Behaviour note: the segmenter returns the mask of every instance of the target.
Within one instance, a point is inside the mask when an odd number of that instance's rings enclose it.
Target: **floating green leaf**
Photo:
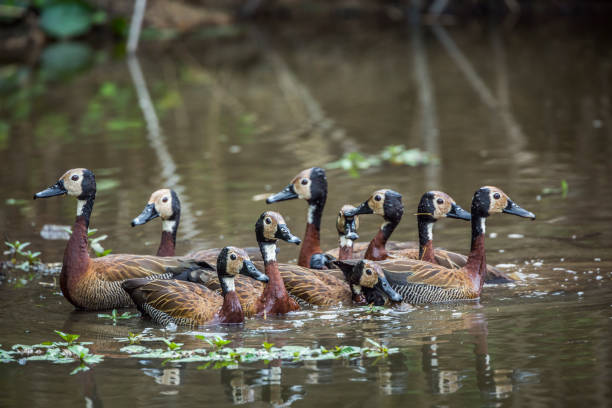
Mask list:
[[[77,334],[70,334],[66,333],[56,330],[53,331],[60,336],[63,340],[69,344],[71,344],[81,336]]]

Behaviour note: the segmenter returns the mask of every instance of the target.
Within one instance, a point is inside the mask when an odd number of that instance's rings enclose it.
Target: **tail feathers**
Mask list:
[[[135,290],[152,281],[150,280],[152,279],[142,278],[132,278],[134,279],[129,279],[122,282],[122,287],[128,294],[132,295]]]

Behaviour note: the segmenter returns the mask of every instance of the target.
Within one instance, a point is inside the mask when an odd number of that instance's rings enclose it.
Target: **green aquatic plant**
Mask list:
[[[113,309],[111,313],[109,314],[104,313],[98,314],[98,318],[102,318],[109,319],[113,321],[113,325],[117,324],[118,320],[124,320],[139,316],[137,313],[135,313],[125,312],[120,315],[118,313],[116,309]]]
[[[53,331],[58,335],[69,345],[73,343],[75,341],[81,336],[77,334],[70,334],[66,333],[56,330]]]
[[[102,257],[107,255],[111,253],[113,249],[104,249],[100,243],[102,241],[108,238],[108,234],[105,234],[95,238],[91,237],[97,233],[98,229],[94,228],[90,229],[88,228],[87,236],[88,238],[89,246],[93,251],[96,257]],[[72,230],[69,226],[64,229],[71,235],[72,234]]]
[[[33,252],[30,250],[25,251],[25,248],[29,246],[31,242],[21,242],[17,240],[13,242],[5,241],[5,245],[8,247],[8,250],[4,251],[4,255],[8,255],[11,263],[17,265],[19,260],[18,261],[18,257],[22,258],[25,262],[27,266],[37,264],[41,262],[40,259],[41,252]],[[20,269],[24,269],[24,265],[20,264]]]
[[[545,195],[550,195],[561,194],[562,198],[566,198],[569,190],[569,186],[566,180],[561,180],[560,185],[560,187],[546,187],[542,189],[542,194]]]
[[[176,351],[180,350],[183,344],[184,343],[176,343],[172,341],[167,339],[163,339],[164,342],[167,346],[169,351]]]
[[[358,152],[350,152],[346,153],[338,160],[324,166],[329,169],[342,169],[348,171],[352,177],[358,177],[360,170],[381,166],[384,162],[394,165],[400,165],[415,166],[436,163],[437,159],[429,153],[416,148],[412,149],[406,149],[404,145],[388,145],[380,153],[373,155],[365,155]]]

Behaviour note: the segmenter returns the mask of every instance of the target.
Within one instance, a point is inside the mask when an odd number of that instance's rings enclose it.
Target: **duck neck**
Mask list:
[[[339,254],[338,259],[342,260],[353,259],[353,247],[354,241],[348,238],[344,235],[340,235],[339,242]]]
[[[234,281],[235,277],[218,277],[221,284],[222,292],[224,298],[222,306],[217,314],[217,318],[220,323],[242,323],[244,320],[244,314],[237,294],[235,290]]]
[[[308,215],[306,229],[298,260],[298,266],[309,267],[312,255],[322,252],[320,245],[320,232],[321,218],[325,203],[325,197],[318,200],[309,202]]]
[[[479,294],[483,286],[486,273],[485,235],[486,225],[486,217],[482,217],[473,213],[471,221],[472,229],[471,248],[465,268],[473,283],[475,289]]]
[[[157,256],[174,256],[175,254],[176,238],[178,226],[178,222],[173,220],[164,220],[162,223],[162,231],[160,244],[157,252]]]
[[[367,249],[365,254],[364,259],[375,260],[382,260],[386,259],[388,255],[385,247],[386,243],[396,227],[399,223],[399,220],[395,220],[385,219],[380,229],[370,243]]]
[[[77,209],[77,215],[72,229],[72,233],[65,248],[62,269],[60,276],[60,286],[63,294],[74,306],[80,307],[73,300],[70,295],[71,289],[76,282],[87,272],[90,260],[88,250],[88,240],[87,233],[94,202],[95,194],[86,198],[78,200]]]
[[[284,314],[294,310],[300,309],[295,302],[289,296],[286,290],[278,265],[276,258],[276,242],[259,242],[260,248],[264,262],[265,272],[269,279],[259,300],[257,308],[257,314]]]
[[[433,263],[437,263],[435,259],[434,253],[433,240],[433,231],[434,221],[428,216],[418,215],[417,220],[419,236],[419,259],[428,262]]]

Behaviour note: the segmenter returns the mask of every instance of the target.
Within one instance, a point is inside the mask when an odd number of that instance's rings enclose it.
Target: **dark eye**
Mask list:
[[[444,203],[444,200],[440,198],[438,198],[437,201],[437,203],[441,205],[442,204]]]
[[[375,195],[374,200],[377,201],[381,201],[381,196],[379,195]]]
[[[304,179],[301,180],[301,184],[304,185],[308,184],[308,180],[304,178]]]
[[[74,175],[70,178],[74,181],[76,181],[80,178],[79,177],[78,175]]]
[[[271,222],[271,219],[268,217],[265,218],[265,223],[267,224],[271,224],[272,220]]]
[[[230,256],[231,261],[232,260],[236,260],[237,258],[237,257],[233,252]]]
[[[167,201],[168,203],[168,197],[163,197],[162,202],[166,203]]]
[[[494,199],[498,200],[496,199],[500,199],[501,195],[499,193],[496,193],[493,195]]]
[[[368,275],[372,275],[372,270],[370,269],[366,269],[365,273]]]

